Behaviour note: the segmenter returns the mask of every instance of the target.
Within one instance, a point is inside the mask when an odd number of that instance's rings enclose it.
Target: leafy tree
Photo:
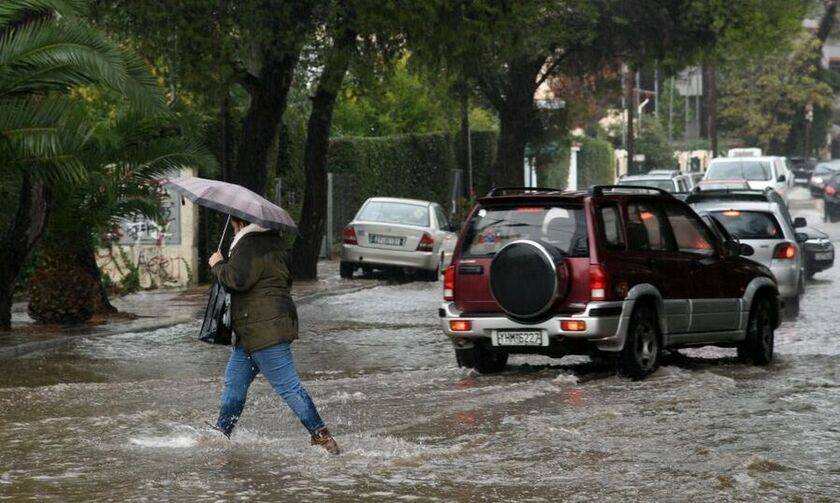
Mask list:
[[[91,117],[94,127],[77,156],[86,169],[86,176],[81,182],[61,184],[53,189],[49,211],[51,216],[41,247],[41,263],[31,282],[30,315],[37,320],[64,323],[83,320],[92,314],[115,311],[108,299],[97,264],[95,250],[105,236],[123,219],[139,214],[155,219],[160,219],[161,198],[165,195],[158,179],[174,170],[185,167],[214,168],[216,159],[203,147],[203,132],[194,117],[169,111],[146,114],[134,109],[108,108],[112,111],[98,118]],[[89,109],[98,104],[90,102]]]
[[[646,170],[655,169],[667,169],[676,167],[676,161],[674,157],[674,151],[660,122],[652,115],[647,115],[642,118],[640,132],[636,145],[637,149],[637,153],[645,155],[644,166]]]
[[[29,255],[42,235],[47,219],[51,189],[60,183],[82,180],[86,171],[76,154],[90,128],[78,114],[77,103],[67,92],[79,86],[96,84],[107,87],[131,98],[139,106],[151,109],[161,104],[157,83],[138,58],[110,41],[78,17],[82,4],[75,0],[6,0],[0,7],[0,140],[0,178],[4,207],[0,224],[0,329],[10,329],[12,294],[17,278]]]
[[[831,105],[834,94],[830,86],[816,79],[812,70],[813,52],[819,50],[819,42],[810,34],[805,33],[796,41],[792,54],[785,50],[779,50],[768,56],[734,63],[723,68],[725,78],[721,89],[720,112],[721,127],[729,134],[738,138],[746,145],[759,146],[771,153],[782,154],[794,120],[810,104],[817,107],[827,107]]]

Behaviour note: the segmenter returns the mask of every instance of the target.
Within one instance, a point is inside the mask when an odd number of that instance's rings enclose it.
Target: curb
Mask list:
[[[7,360],[16,358],[36,352],[60,348],[68,345],[82,337],[103,337],[140,331],[154,331],[196,321],[200,318],[194,318],[171,320],[137,328],[133,330],[120,329],[117,324],[112,328],[104,328],[99,331],[66,335],[60,335],[49,339],[25,342],[7,347],[0,348],[0,360]],[[380,284],[370,284],[341,290],[317,292],[301,296],[294,300],[299,305],[310,303],[321,298],[349,294],[381,286]]]

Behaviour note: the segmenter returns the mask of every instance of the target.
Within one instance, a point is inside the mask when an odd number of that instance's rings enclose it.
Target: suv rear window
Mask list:
[[[724,161],[712,164],[709,169],[705,179],[740,178],[753,181],[766,181],[772,179],[772,168],[769,161],[741,160],[736,161]]]
[[[583,208],[579,206],[558,206],[536,205],[535,206],[495,207],[479,208],[468,225],[463,243],[462,256],[469,257],[484,257],[493,255],[508,243],[522,239],[527,239],[547,242],[566,254],[575,257],[588,257],[588,233]]]
[[[756,211],[727,210],[712,212],[714,216],[726,229],[731,235],[739,239],[782,239],[783,235],[782,231],[777,220],[771,213]]]
[[[357,218],[359,220],[373,222],[391,223],[409,225],[424,227],[429,227],[429,207],[403,203],[376,201],[370,201],[363,209]]]

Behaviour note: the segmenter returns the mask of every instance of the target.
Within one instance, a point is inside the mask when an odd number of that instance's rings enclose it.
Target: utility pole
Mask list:
[[[675,90],[675,80],[672,76],[670,80],[669,95],[669,112],[668,129],[668,133],[669,143],[673,143],[673,97]]]

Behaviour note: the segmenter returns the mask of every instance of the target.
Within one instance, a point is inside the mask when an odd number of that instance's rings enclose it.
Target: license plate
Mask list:
[[[370,234],[370,243],[391,246],[402,246],[404,242],[405,237],[389,236]]]
[[[824,252],[822,253],[816,253],[815,255],[815,259],[818,260],[829,260],[833,259],[833,253],[831,252]]]
[[[543,337],[543,332],[538,330],[519,330],[515,331],[497,331],[492,339],[493,346],[547,346],[547,337]]]

